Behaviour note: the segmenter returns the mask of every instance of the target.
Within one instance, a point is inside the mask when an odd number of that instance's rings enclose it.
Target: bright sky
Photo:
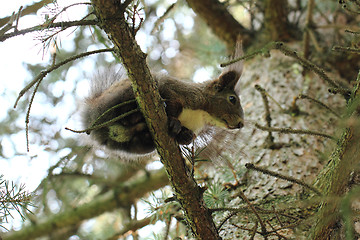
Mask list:
[[[42,54],[42,45],[38,40],[34,40],[35,34],[27,34],[27,35],[12,38],[0,43],[0,70],[3,76],[0,80],[1,84],[0,93],[0,104],[3,110],[0,113],[0,120],[6,116],[8,109],[12,109],[18,94],[25,85],[34,78],[28,73],[24,67],[24,63],[30,63],[35,64],[40,63],[47,64],[49,59],[49,53]],[[17,156],[11,159],[0,159],[1,173],[5,175],[5,179],[12,180],[19,182],[26,183],[27,188],[31,191],[35,189],[45,174],[52,161],[48,162],[49,156],[44,152],[32,145],[30,154],[26,152],[25,130],[23,132],[12,137],[12,139],[16,144],[16,149],[25,155],[21,156]],[[8,1],[0,10],[0,17],[6,16],[19,9],[20,5],[29,5],[32,1],[26,0],[20,1]],[[39,24],[42,20],[40,12],[37,16],[26,16],[20,19],[19,25],[19,29],[30,27]],[[9,139],[3,138],[1,142],[5,156],[14,156]],[[33,107],[31,114],[44,114],[44,109]],[[58,0],[59,5],[64,4],[69,4],[76,1],[68,1]],[[25,127],[25,117],[22,122],[15,123],[22,127]],[[35,161],[29,161],[32,155],[38,155]],[[77,8],[77,14],[81,13],[81,7],[84,11],[84,6]],[[41,95],[35,97],[35,100],[41,100]],[[71,14],[70,10],[67,14]],[[64,45],[66,46],[65,40]]]
[[[0,70],[3,76],[0,80],[0,104],[3,110],[0,113],[0,120],[6,118],[8,109],[12,109],[19,92],[26,84],[33,80],[33,76],[28,73],[24,66],[25,63],[40,64],[47,65],[50,58],[48,52],[43,53],[43,47],[39,40],[35,39],[36,33],[12,38],[0,43]],[[26,152],[25,130],[18,134],[12,135],[11,140],[8,138],[1,139],[4,154],[8,159],[0,159],[0,174],[4,174],[6,179],[15,181],[19,183],[25,183],[30,192],[37,187],[41,180],[47,173],[47,169],[61,157],[61,154],[55,157],[50,155],[40,147],[34,144],[30,145],[30,153]],[[77,93],[81,98],[87,94],[88,78],[74,86],[73,80],[79,78],[79,72],[75,69],[70,69],[66,77],[66,81],[58,81],[54,87],[53,93],[60,95],[68,89],[76,88]],[[47,9],[42,9],[36,15],[26,16],[20,19],[19,25],[19,29],[30,27],[42,23],[44,16],[50,11]],[[0,10],[0,18],[8,16],[13,12],[18,10],[20,6],[25,6],[29,5],[34,1],[26,0],[19,0],[15,1],[8,1]],[[42,97],[41,94],[37,94],[31,112],[32,116],[43,116],[48,112],[52,112],[51,105],[41,101]],[[65,21],[78,19],[85,15],[87,11],[87,6],[82,5],[69,8],[66,12],[60,19]],[[176,30],[173,20],[167,19],[163,22],[163,26],[167,33],[162,37],[165,39],[173,39]],[[74,47],[72,40],[71,33],[73,29],[61,33],[61,48],[66,49],[70,49]],[[71,114],[75,107],[70,98],[68,105],[59,117],[68,127],[74,127],[71,122],[69,124],[67,117]],[[187,29],[191,29],[194,23],[192,18],[183,14],[179,14],[174,17],[177,24],[183,24]],[[137,40],[140,46],[146,51],[147,46],[151,45],[151,38],[147,37],[145,33],[138,31]],[[194,75],[194,80],[205,79],[210,79],[209,72],[203,69],[199,69]],[[85,60],[80,63],[82,69],[87,69],[89,73],[93,72],[94,64],[91,60]],[[80,0],[58,0],[59,9],[76,2],[84,2]],[[177,50],[170,48],[164,52],[170,58],[174,56]],[[15,123],[21,128],[25,128],[25,116]],[[16,150],[23,155],[14,157],[12,142],[16,143]],[[157,15],[160,16],[167,10],[164,8],[157,8]],[[72,135],[67,130],[60,133],[65,136]],[[34,160],[30,161],[31,156],[37,156]],[[65,148],[63,155],[68,153]],[[169,0],[169,5],[175,1]],[[156,50],[149,55],[156,54]],[[28,101],[24,97],[22,101]],[[66,97],[63,104],[66,105]],[[155,0],[148,0],[149,3]]]
[[[0,120],[4,119],[7,115],[8,109],[12,109],[19,92],[26,84],[32,80],[34,76],[30,75],[24,67],[24,63],[39,64],[47,65],[49,60],[49,53],[42,54],[42,45],[38,40],[34,40],[35,34],[27,34],[27,35],[12,38],[0,43],[0,70],[2,77],[0,80],[0,106],[2,106],[2,111],[0,111]],[[4,179],[13,181],[18,184],[25,183],[28,191],[33,191],[47,174],[47,170],[63,156],[69,153],[67,148],[55,156],[46,152],[43,147],[31,144],[29,153],[26,152],[25,129],[25,113],[19,122],[13,123],[24,129],[18,134],[12,135],[10,140],[8,137],[1,137],[0,142],[5,158],[0,158],[0,174],[4,175]],[[74,79],[78,77],[78,71],[70,69],[65,81],[59,81],[54,88],[60,96],[67,89],[84,89],[77,92],[80,97],[86,95],[87,91],[87,79],[77,84],[84,84],[80,86],[74,86]],[[19,7],[29,5],[34,1],[26,0],[18,0],[16,1],[9,1],[0,8],[0,18],[8,16],[14,11],[18,11]],[[45,10],[41,10],[36,16],[26,16],[20,19],[19,25],[19,29],[30,27],[42,23]],[[43,104],[41,95],[37,94],[30,114],[44,116],[44,112],[52,113],[51,105],[47,106]],[[79,16],[85,16],[87,6],[80,6],[78,7],[70,8],[63,17],[63,21],[79,19]],[[67,118],[74,109],[74,105],[73,100],[67,103],[65,98],[64,109],[62,113],[64,125],[73,125]],[[61,43],[61,48],[68,49],[73,47],[71,33],[72,29],[67,32],[62,33],[63,37]],[[56,0],[60,7],[83,1],[67,0]],[[93,71],[93,62],[85,60],[81,66],[91,72]],[[144,49],[149,42],[145,42],[146,37],[140,34],[139,39],[143,39],[139,43]],[[12,226],[16,229],[21,227],[21,221],[14,221]],[[171,23],[166,23],[170,32],[174,32],[175,30]],[[13,142],[20,155],[14,156]],[[62,131],[61,134],[72,134],[67,131]],[[150,226],[146,235],[153,230]],[[160,9],[159,14],[161,15],[165,9]],[[191,22],[188,22],[188,26],[192,26]],[[168,52],[169,56],[174,53]],[[23,100],[27,101],[25,97]]]
[[[29,63],[36,64],[40,63],[47,64],[49,57],[49,53],[42,54],[42,45],[36,40],[34,40],[35,34],[27,34],[27,35],[12,38],[0,43],[0,70],[2,78],[0,80],[0,104],[2,111],[0,111],[0,120],[4,119],[7,115],[9,109],[13,109],[16,98],[21,89],[29,82],[33,79],[24,66],[24,63]],[[13,181],[18,184],[25,183],[26,188],[29,192],[33,191],[47,174],[48,168],[55,163],[60,156],[52,156],[41,148],[35,145],[31,145],[30,152],[26,153],[25,128],[25,116],[23,112],[23,117],[19,117],[21,121],[13,123],[25,130],[17,134],[12,135],[10,140],[9,136],[1,136],[0,141],[5,158],[0,158],[0,174],[4,175],[4,179]],[[21,5],[25,6],[30,4],[34,1],[26,0],[19,0],[15,1],[9,1],[0,8],[0,18],[8,16],[13,12],[18,10]],[[26,16],[20,19],[19,24],[19,29],[30,27],[41,23],[42,15],[40,12],[37,16]],[[33,107],[31,114],[44,114],[45,108]],[[18,215],[14,214],[15,219],[12,223],[15,228],[21,227],[21,221],[17,221]],[[64,4],[69,4],[76,1],[70,1],[58,0],[59,5]],[[12,144],[16,144],[15,148],[21,155],[15,155]],[[41,101],[41,95],[35,97],[35,101]],[[76,10],[81,13],[81,6]],[[66,152],[61,153],[66,155]]]

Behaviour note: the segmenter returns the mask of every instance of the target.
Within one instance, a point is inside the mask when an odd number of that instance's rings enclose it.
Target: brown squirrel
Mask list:
[[[227,66],[217,79],[201,83],[185,82],[169,76],[153,76],[158,85],[160,95],[164,99],[166,112],[168,117],[169,134],[174,137],[179,144],[190,144],[205,125],[215,126],[230,129],[243,128],[244,116],[239,97],[238,82],[241,76],[243,67],[242,61]],[[119,150],[135,154],[146,154],[154,151],[155,147],[154,143],[143,116],[139,110],[136,102],[130,80],[126,78],[120,79],[119,74],[111,74],[107,76],[101,76],[93,80],[92,89],[90,95],[86,100],[82,118],[84,127],[88,129],[95,128],[89,132],[93,140],[111,150]],[[231,59],[239,58],[242,54],[242,48],[239,42]],[[127,116],[113,122],[112,120],[127,112]]]

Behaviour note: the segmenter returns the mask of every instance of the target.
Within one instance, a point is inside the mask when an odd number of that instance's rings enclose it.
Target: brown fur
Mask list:
[[[180,144],[187,144],[191,142],[202,127],[206,125],[212,125],[229,128],[229,129],[240,128],[243,126],[243,111],[240,102],[239,93],[236,87],[242,72],[242,62],[237,62],[224,70],[224,72],[215,80],[202,83],[194,83],[182,81],[168,76],[153,76],[158,84],[160,95],[165,100],[166,106],[166,111],[168,116],[169,132]],[[113,79],[106,78],[109,86],[101,85],[102,77],[98,78],[94,88],[104,88],[102,89],[93,89],[90,97],[86,100],[83,117],[83,123],[85,128],[91,127],[97,120],[96,124],[101,124],[130,111],[138,108],[136,102],[132,102],[108,112],[99,120],[98,118],[109,109],[121,103],[134,99],[134,94],[129,79],[115,79],[121,76],[109,74]],[[121,150],[129,153],[144,154],[154,151],[154,143],[141,113],[138,111],[126,117],[117,121],[109,126],[104,127],[91,131],[91,137],[98,143],[110,149]],[[233,57],[237,57],[242,54],[242,50],[238,47]]]

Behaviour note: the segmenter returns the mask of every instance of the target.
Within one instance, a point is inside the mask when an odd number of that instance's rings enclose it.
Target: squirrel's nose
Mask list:
[[[241,128],[245,126],[244,125],[242,121],[238,123],[237,128]]]

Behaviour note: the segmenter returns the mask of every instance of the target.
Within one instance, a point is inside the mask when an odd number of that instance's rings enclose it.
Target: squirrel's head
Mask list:
[[[205,89],[208,99],[207,110],[212,116],[215,120],[213,124],[221,127],[225,127],[230,129],[241,128],[244,126],[244,115],[239,96],[239,80],[241,76],[243,68],[243,64],[241,60],[232,64],[225,68],[222,74],[216,79],[207,83]],[[243,55],[242,45],[239,40],[236,45],[235,51],[231,59],[236,59]]]
[[[234,71],[230,71],[223,74],[217,79],[210,82],[206,87],[206,92],[208,96],[207,112],[211,114],[214,119],[216,119],[216,122],[212,123],[214,125],[231,129],[240,128],[244,127],[244,115],[239,96],[238,92],[235,87],[240,77],[239,73]]]

